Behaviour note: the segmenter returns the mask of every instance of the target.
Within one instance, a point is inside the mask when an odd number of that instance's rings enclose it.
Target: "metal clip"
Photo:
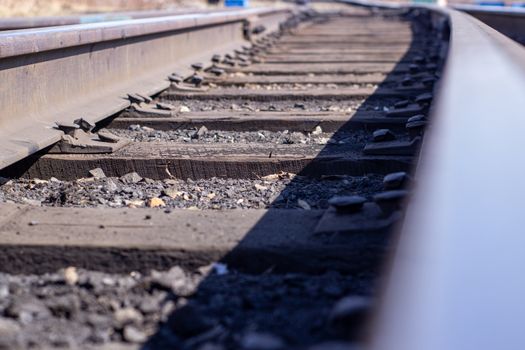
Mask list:
[[[121,138],[105,130],[100,131],[97,133],[90,132],[96,125],[82,118],[81,118],[76,120],[73,124],[60,122],[56,122],[56,128],[64,132],[63,138],[49,150],[49,153],[58,154],[87,154],[112,153],[132,142],[127,139]]]

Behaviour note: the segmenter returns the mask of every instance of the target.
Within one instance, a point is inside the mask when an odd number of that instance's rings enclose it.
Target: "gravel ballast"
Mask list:
[[[356,316],[360,317],[367,308],[369,297],[373,294],[374,275],[366,273],[355,276],[329,272],[316,276],[297,274],[274,274],[250,275],[238,273],[221,264],[214,264],[189,273],[176,266],[164,272],[153,271],[145,275],[135,272],[128,274],[112,274],[82,270],[72,267],[44,275],[18,275],[0,274],[0,349],[45,348],[96,348],[104,345],[111,348],[121,345],[136,345],[145,343],[142,349],[286,349],[313,349],[320,344],[336,344],[340,346],[355,344],[359,333]]]
[[[60,207],[150,207],[153,198],[161,200],[159,207],[165,208],[208,209],[261,209],[266,208],[323,209],[328,207],[328,200],[337,195],[358,195],[369,197],[382,190],[382,176],[371,174],[367,176],[334,176],[323,179],[313,179],[286,173],[270,175],[258,180],[230,179],[214,178],[203,180],[167,180],[161,181],[141,178],[136,172],[117,178],[88,178],[71,181],[28,179],[10,180],[0,187],[0,201],[13,203]]]

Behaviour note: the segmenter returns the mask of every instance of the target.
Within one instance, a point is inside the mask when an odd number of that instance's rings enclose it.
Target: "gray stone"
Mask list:
[[[160,289],[170,290],[177,295],[185,297],[193,294],[196,288],[196,284],[194,280],[189,276],[178,266],[175,266],[167,272],[162,272],[152,271],[152,281],[153,285],[162,288]]]
[[[21,329],[20,325],[15,321],[7,318],[1,317],[0,318],[0,340],[4,339],[5,338],[12,338],[14,339],[20,331]]]
[[[66,295],[50,298],[44,302],[54,316],[59,318],[72,319],[79,312],[80,306],[80,302],[79,297],[75,294],[66,294]]]
[[[141,324],[143,320],[143,316],[139,311],[134,308],[130,307],[126,307],[115,311],[114,316],[115,321],[117,328],[121,328],[126,325],[133,324]]]
[[[111,318],[105,315],[104,315],[93,313],[87,315],[86,319],[86,323],[96,329],[107,329],[112,323]]]
[[[117,192],[119,191],[119,187],[113,179],[107,179],[104,187],[105,191],[109,193]]]
[[[124,328],[123,335],[124,340],[131,343],[142,343],[146,341],[147,340],[147,336],[144,332],[133,326],[129,325]]]
[[[155,311],[159,311],[160,307],[158,301],[152,298],[148,297],[142,300],[139,305],[138,308],[142,313],[147,314],[151,314],[157,312]]]
[[[105,178],[106,176],[104,172],[101,168],[96,168],[89,171],[90,175],[96,179],[98,179]]]
[[[51,314],[50,310],[39,300],[35,298],[31,297],[21,297],[19,298],[15,298],[6,309],[4,312],[5,315],[9,317],[14,318],[25,324],[29,323],[36,319],[43,319],[48,318]]]
[[[9,295],[10,294],[9,287],[7,284],[0,284],[0,300],[7,298]]]
[[[128,184],[135,184],[141,181],[142,179],[142,178],[139,174],[135,172],[130,172],[132,173],[129,173],[120,177],[120,180],[125,183]]]

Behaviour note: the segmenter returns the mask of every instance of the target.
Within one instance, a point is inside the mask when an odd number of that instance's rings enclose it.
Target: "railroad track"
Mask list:
[[[29,126],[24,119],[2,131],[9,136],[0,146],[4,147],[1,198],[0,242],[4,254],[0,258],[0,290],[5,296],[0,305],[6,346],[88,346],[166,348],[328,349],[361,345],[385,256],[390,252],[393,231],[401,221],[419,158],[419,147],[424,144],[423,167],[428,155],[425,130],[435,107],[433,101],[449,44],[447,14],[425,8],[340,6],[336,11],[242,11],[216,15],[196,15],[197,28],[185,27],[181,18],[140,20],[96,27],[103,44],[81,35],[80,47],[67,42],[72,34],[67,27],[54,33],[66,41],[63,55],[27,48],[25,38],[33,38],[56,51],[58,44],[34,32],[20,33],[18,46],[25,55],[46,55],[39,61],[77,73],[90,88],[82,100],[73,95],[81,84],[59,80],[35,63],[29,75],[43,71],[58,92],[38,87],[26,106],[5,99],[8,110],[39,118],[38,124]],[[39,115],[39,92],[58,99]],[[116,50],[108,64],[118,72],[100,68],[98,60],[108,59],[104,51]],[[173,65],[174,49],[183,43],[188,53]],[[140,70],[129,59],[128,53],[144,56]],[[389,337],[381,326],[376,347],[389,348],[380,342]],[[100,75],[84,74],[76,65],[85,60],[88,72]],[[216,42],[223,35],[228,35],[233,45]],[[6,64],[20,53],[7,51]],[[93,45],[88,58],[83,45]],[[175,39],[181,33],[193,41]],[[118,30],[128,34],[111,37]],[[137,76],[123,71],[134,68]],[[109,85],[97,91],[102,81]]]

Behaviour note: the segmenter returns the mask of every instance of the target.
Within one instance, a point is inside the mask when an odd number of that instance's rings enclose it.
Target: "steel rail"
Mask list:
[[[454,10],[429,7],[410,7],[446,19],[450,29],[450,44],[444,73],[435,102],[431,128],[426,135],[417,172],[417,183],[399,239],[380,309],[377,315],[370,348],[376,350],[402,349],[407,350],[524,349],[525,345],[523,326],[525,322],[525,279],[522,272],[525,261],[523,230],[523,191],[521,185],[524,176],[522,134],[525,129],[524,107],[525,85],[525,48],[469,15]]]
[[[188,9],[166,10],[128,11],[77,15],[52,16],[30,17],[22,17],[0,18],[0,31],[37,28],[46,27],[104,22],[128,20],[135,19],[150,18],[189,14],[199,14],[223,12],[231,12],[233,9],[209,9],[187,8]]]
[[[54,127],[56,122],[70,123],[79,117],[95,123],[129,106],[127,93],[155,94],[167,88],[170,84],[167,77],[174,72],[183,75],[191,74],[190,64],[197,62],[206,62],[215,54],[227,53],[247,43],[243,33],[248,22],[257,27],[262,21],[270,32],[293,13],[288,9],[268,9],[260,8],[216,13],[184,15],[25,30],[0,33],[0,104],[2,108],[0,116],[0,169],[5,167],[60,140],[63,133]]]
[[[525,44],[525,8],[507,7],[487,6],[463,5],[454,5],[453,8],[457,10],[465,12],[506,35],[519,42]]]

